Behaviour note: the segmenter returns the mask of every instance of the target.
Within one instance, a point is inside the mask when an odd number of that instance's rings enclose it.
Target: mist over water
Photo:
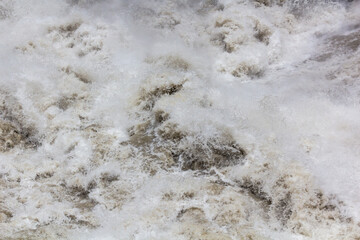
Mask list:
[[[360,239],[360,49],[360,5],[359,1],[213,0],[151,0],[147,1],[85,0],[0,0],[0,194],[0,239],[184,239],[228,240],[283,239]]]

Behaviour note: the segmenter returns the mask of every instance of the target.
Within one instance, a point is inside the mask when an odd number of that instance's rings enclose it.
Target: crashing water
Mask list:
[[[335,239],[360,239],[360,72],[360,3],[356,1],[216,0],[103,0],[0,0],[0,74],[0,239],[227,239]]]

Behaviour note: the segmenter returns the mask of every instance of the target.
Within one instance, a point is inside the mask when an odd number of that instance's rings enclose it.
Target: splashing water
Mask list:
[[[0,74],[0,239],[245,239],[360,239],[360,138],[360,5],[358,1],[214,0],[151,0],[147,1],[85,0],[1,0],[0,5]]]

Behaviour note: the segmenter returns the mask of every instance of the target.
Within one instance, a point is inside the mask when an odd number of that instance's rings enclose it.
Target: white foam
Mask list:
[[[33,234],[28,230],[42,228],[48,237],[58,231],[65,236],[78,239],[187,239],[204,234],[209,238],[238,239],[247,235],[261,239],[336,239],[343,234],[352,237],[360,231],[355,226],[360,216],[359,138],[360,130],[358,52],[341,53],[321,62],[312,60],[324,50],[324,41],[330,36],[346,32],[346,27],[356,24],[359,19],[360,5],[354,2],[349,9],[338,3],[319,4],[300,16],[294,16],[288,6],[258,7],[251,2],[220,1],[224,9],[210,1],[48,1],[17,1],[0,3],[10,14],[0,20],[0,78],[1,90],[14,97],[22,109],[12,109],[19,124],[37,129],[34,137],[41,143],[36,149],[18,146],[0,155],[0,186],[5,200],[0,202],[0,234],[9,236],[23,230],[23,234]],[[155,112],[160,110],[169,114],[172,123],[196,141],[209,139],[228,133],[247,153],[244,165],[232,166],[213,175],[198,175],[192,171],[182,172],[177,167],[166,169],[153,167],[158,163],[139,148],[124,144],[129,138],[128,128],[144,122]],[[303,227],[285,228],[275,216],[266,217],[256,198],[248,197],[236,184],[248,176],[263,181],[263,191],[276,200],[276,195],[286,194],[274,187],[279,179],[290,175],[289,188],[297,198],[291,200],[299,213],[290,220],[302,222]],[[344,222],[331,222],[331,231],[327,231],[325,223],[316,223],[299,208],[315,194],[317,188],[328,196],[334,194],[343,218],[354,218],[351,226]],[[151,113],[140,108],[138,103],[145,94],[169,84],[182,84],[181,91],[158,97]],[[219,193],[211,193],[212,185],[222,173],[222,182],[227,183]],[[270,164],[272,168],[265,170],[265,164]],[[335,72],[335,79],[328,77]]]

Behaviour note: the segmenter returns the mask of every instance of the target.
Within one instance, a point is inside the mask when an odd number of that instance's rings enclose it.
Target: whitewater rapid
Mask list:
[[[254,0],[132,0],[0,0],[0,239],[125,239],[147,240],[172,239],[216,240],[295,239],[360,239],[360,3],[356,1]]]

